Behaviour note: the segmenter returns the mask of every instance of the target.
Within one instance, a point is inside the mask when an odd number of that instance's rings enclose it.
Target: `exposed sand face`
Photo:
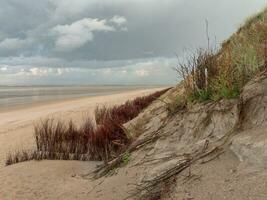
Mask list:
[[[156,88],[154,89],[150,89],[126,92],[110,95],[84,98],[40,105],[38,106],[28,107],[23,109],[15,110],[4,112],[0,112],[0,168],[4,166],[4,163],[6,155],[9,151],[17,150],[19,148],[27,148],[31,149],[34,145],[33,130],[33,125],[41,119],[43,118],[52,117],[58,119],[70,120],[71,119],[76,123],[80,124],[87,115],[93,117],[93,113],[96,106],[102,104],[109,105],[120,104],[130,99],[140,96],[146,95],[155,91],[162,89],[163,88]]]

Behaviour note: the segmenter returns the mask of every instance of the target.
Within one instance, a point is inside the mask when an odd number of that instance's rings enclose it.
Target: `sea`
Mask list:
[[[3,110],[16,107],[17,106],[31,105],[32,104],[45,102],[52,101],[72,99],[83,97],[99,96],[112,94],[119,93],[127,91],[143,89],[155,88],[157,86],[127,86],[119,85],[95,86],[89,85],[91,86],[0,86],[0,110]]]

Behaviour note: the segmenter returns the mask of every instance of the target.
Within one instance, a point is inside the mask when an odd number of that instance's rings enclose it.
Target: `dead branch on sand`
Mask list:
[[[141,198],[141,199],[153,199],[156,195],[156,197],[160,197],[160,193],[162,192],[162,186],[167,184],[169,180],[173,177],[179,174],[193,164],[202,159],[207,157],[212,156],[212,157],[208,162],[212,160],[220,155],[224,152],[222,147],[217,146],[208,151],[207,150],[207,145],[205,144],[203,148],[200,152],[181,160],[177,165],[167,170],[163,173],[151,180],[142,182],[142,184],[138,186],[136,191],[125,199],[129,199],[137,196]],[[141,193],[141,197],[140,196]]]

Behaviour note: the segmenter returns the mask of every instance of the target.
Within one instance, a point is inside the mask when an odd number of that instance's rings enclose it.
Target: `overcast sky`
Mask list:
[[[180,56],[185,48],[193,49],[207,44],[205,33],[205,20],[209,20],[209,30],[212,41],[219,44],[233,33],[244,21],[250,15],[260,10],[267,5],[266,0],[37,0],[0,0],[0,85],[15,84],[19,85],[40,84],[168,84],[177,82],[176,75],[171,68],[176,66],[175,52]]]

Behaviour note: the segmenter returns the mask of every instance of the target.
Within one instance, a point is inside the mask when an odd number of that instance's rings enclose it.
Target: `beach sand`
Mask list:
[[[149,94],[164,88],[156,88],[154,89],[146,89],[120,93],[111,95],[83,98],[46,104],[45,103],[24,108],[15,109],[0,112],[0,200],[19,199],[88,199],[87,192],[91,189],[90,181],[82,179],[72,179],[75,174],[87,173],[95,167],[97,163],[93,162],[65,161],[33,161],[21,163],[6,167],[4,166],[6,154],[10,151],[14,151],[23,148],[30,149],[34,147],[33,128],[34,124],[42,119],[49,118],[63,119],[67,121],[71,119],[77,124],[81,123],[86,116],[93,116],[94,108],[98,105],[110,105],[121,104],[126,101],[133,98]]]

